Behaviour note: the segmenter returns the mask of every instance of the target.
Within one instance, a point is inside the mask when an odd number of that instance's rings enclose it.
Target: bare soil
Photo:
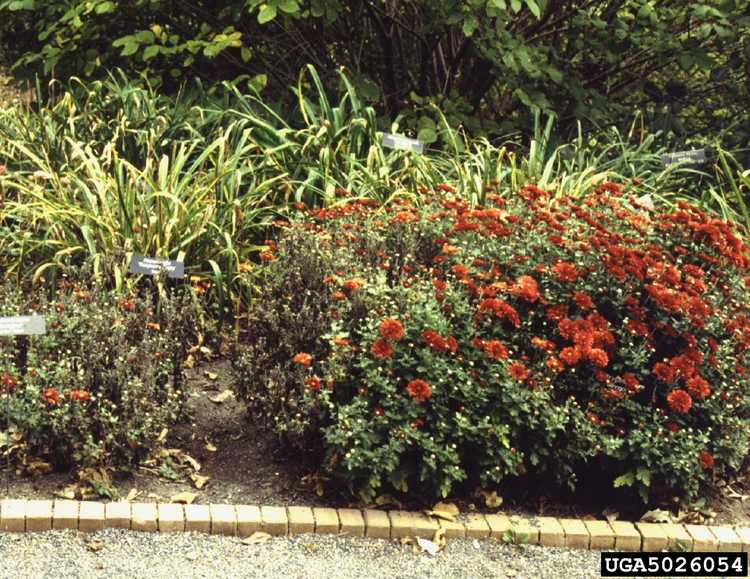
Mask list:
[[[187,492],[196,494],[195,503],[219,503],[330,506],[338,507],[365,506],[339,489],[326,488],[324,496],[318,494],[315,481],[302,467],[296,457],[287,456],[278,444],[260,431],[247,418],[244,405],[225,392],[231,390],[231,367],[227,360],[203,363],[187,373],[186,388],[188,395],[185,420],[174,428],[167,438],[167,446],[183,457],[188,456],[196,461],[199,469],[164,469],[162,461],[143,466],[133,475],[115,477],[113,484],[117,497],[140,501],[168,501],[177,494]],[[588,492],[571,495],[526,488],[521,484],[504,492],[503,511],[559,516],[600,518],[615,510],[623,520],[638,519],[646,509],[636,499],[630,504],[607,505],[607,498]],[[712,523],[750,523],[750,472],[707,496],[703,513]],[[31,477],[6,470],[0,473],[0,495],[17,498],[53,498],[62,496],[76,480],[75,473],[53,473]],[[467,497],[456,501],[462,511],[487,510],[481,497]],[[190,474],[208,477],[205,487],[198,489]],[[658,506],[677,513],[677,504]],[[395,499],[378,506],[402,506]],[[414,503],[404,507],[419,508],[426,506]]]

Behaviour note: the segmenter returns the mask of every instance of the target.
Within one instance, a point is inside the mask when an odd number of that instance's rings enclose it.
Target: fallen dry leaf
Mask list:
[[[443,527],[436,530],[436,531],[433,537],[433,542],[438,545],[441,550],[444,549],[447,543],[446,536],[446,531]]]
[[[668,523],[672,522],[672,515],[668,511],[659,509],[655,509],[647,511],[643,516],[639,519],[644,522],[663,523]]]
[[[86,545],[89,550],[93,552],[97,552],[102,550],[104,548],[104,544],[102,541],[98,540],[89,541]]]
[[[433,511],[443,512],[455,516],[453,517],[457,516],[461,513],[459,509],[454,503],[437,502],[432,508]]]
[[[196,488],[200,490],[204,488],[204,486],[209,482],[209,477],[195,474],[191,474],[190,477],[194,484]]]
[[[139,491],[135,488],[132,488],[129,492],[125,500],[128,502],[130,502],[134,501],[137,496],[141,494],[141,491]]]
[[[195,359],[193,355],[189,354],[185,360],[183,364],[185,368],[191,369],[195,367]]]
[[[213,372],[207,371],[205,371],[205,375],[209,380],[214,381],[218,379],[218,374]]]
[[[188,462],[195,472],[199,472],[201,470],[201,466],[199,462],[190,456],[186,454],[182,457],[184,461]]]
[[[71,500],[75,499],[80,490],[78,486],[74,484],[66,486],[63,490],[53,492],[54,496],[62,499],[66,499]]]
[[[226,389],[217,395],[210,398],[210,402],[211,401],[218,404],[225,402],[233,396],[232,390]]]
[[[502,497],[498,495],[496,491],[490,492],[484,492],[485,499],[485,503],[488,508],[494,509],[498,508],[502,505],[503,501]]]
[[[196,493],[186,492],[181,492],[171,497],[170,501],[171,503],[192,504],[198,496]]]
[[[166,438],[168,434],[168,430],[167,428],[163,428],[160,433],[157,439],[158,442],[162,442],[167,439]]]
[[[251,535],[240,542],[246,545],[251,545],[263,543],[271,539],[273,537],[268,533],[257,531]]]
[[[205,448],[208,452],[215,452],[217,451],[217,447],[209,441],[207,440],[206,439]]]
[[[39,460],[34,460],[29,462],[26,466],[26,470],[28,474],[35,475],[39,475],[48,474],[52,472],[53,468],[51,464],[45,461]]]

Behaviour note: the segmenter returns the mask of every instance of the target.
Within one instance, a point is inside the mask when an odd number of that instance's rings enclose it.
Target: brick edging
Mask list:
[[[0,532],[37,532],[55,529],[70,529],[85,532],[116,528],[156,532],[179,532],[190,531],[246,537],[258,530],[281,536],[310,533],[379,538],[419,537],[432,539],[438,529],[444,529],[446,538],[491,538],[524,544],[597,550],[614,549],[628,551],[659,551],[670,548],[692,551],[750,551],[750,527],[693,525],[576,519],[570,518],[509,516],[504,514],[463,514],[454,522],[430,517],[420,512],[324,508],[297,506],[284,507],[255,505],[148,503],[5,499],[0,502]]]

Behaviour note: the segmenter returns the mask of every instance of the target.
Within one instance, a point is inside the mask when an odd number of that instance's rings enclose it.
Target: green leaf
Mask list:
[[[278,8],[284,12],[290,14],[297,13],[300,9],[299,5],[296,0],[281,0],[278,4]]]
[[[125,44],[121,52],[121,56],[128,56],[136,53],[140,45],[134,42],[129,43]]]
[[[24,10],[32,10],[36,8],[35,4],[35,0],[17,0],[12,2],[8,6],[9,10],[13,11]]]
[[[512,10],[516,13],[520,12],[520,11],[522,7],[521,0],[511,0],[511,6]]]
[[[110,13],[115,11],[115,6],[114,2],[109,1],[96,5],[95,12],[97,14],[105,14]]]
[[[468,37],[472,36],[474,32],[479,26],[478,20],[473,16],[472,16],[464,20],[462,29],[465,36]]]
[[[614,488],[619,488],[624,486],[628,486],[628,487],[633,485],[635,481],[635,477],[633,472],[629,472],[616,478],[613,483]]]
[[[261,9],[258,15],[258,21],[261,25],[271,21],[275,18],[277,14],[277,10],[276,6],[272,5],[265,4]]]
[[[424,128],[419,131],[417,136],[418,140],[426,144],[434,143],[437,139],[437,134],[435,130],[430,128]]]
[[[635,478],[646,486],[650,486],[651,480],[651,472],[648,468],[644,467],[638,467],[636,473]]]
[[[252,51],[247,47],[243,47],[241,50],[241,59],[245,62],[249,62],[251,59],[252,55]]]
[[[161,49],[161,47],[157,45],[152,45],[147,47],[144,51],[143,56],[143,61],[147,61],[154,57],[158,55]]]
[[[541,14],[541,12],[539,6],[536,1],[537,0],[526,0],[526,4],[529,9],[536,18],[539,19]]]

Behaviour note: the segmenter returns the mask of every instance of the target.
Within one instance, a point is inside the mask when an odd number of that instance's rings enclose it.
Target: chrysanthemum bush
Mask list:
[[[45,460],[58,467],[114,467],[124,469],[132,467],[160,446],[167,428],[177,419],[183,398],[180,382],[184,352],[183,344],[192,312],[181,297],[163,297],[156,309],[151,299],[128,294],[115,295],[96,286],[64,282],[51,300],[43,293],[21,291],[9,284],[0,287],[0,316],[36,314],[46,317],[46,335],[22,338],[0,337],[0,423],[26,457]]]
[[[524,476],[571,488],[594,479],[637,490],[644,499],[676,494],[692,499],[709,482],[738,471],[748,454],[750,333],[748,249],[729,225],[684,203],[671,211],[651,210],[633,201],[636,192],[608,182],[581,199],[556,197],[531,185],[505,199],[489,194],[487,206],[470,208],[446,186],[425,194],[422,208],[406,202],[385,207],[354,201],[336,208],[313,210],[284,228],[266,258],[262,296],[250,317],[250,330],[237,361],[238,389],[248,402],[252,416],[280,434],[286,442],[317,459],[322,469],[368,497],[394,489],[443,497],[457,489],[501,488],[505,482]]]

